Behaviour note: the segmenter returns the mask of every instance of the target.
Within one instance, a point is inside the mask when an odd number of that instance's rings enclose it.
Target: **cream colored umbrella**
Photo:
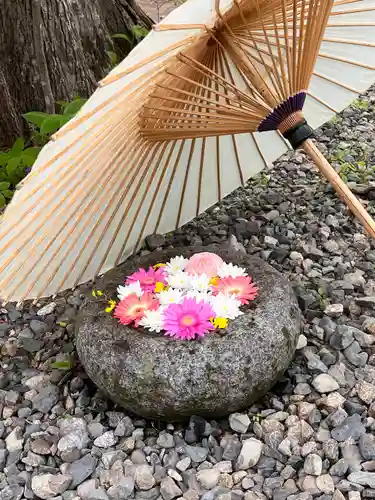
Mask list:
[[[375,80],[375,0],[231,0],[188,0],[160,23],[101,83],[99,88],[72,121],[63,127],[41,153],[31,173],[26,177],[7,210],[0,225],[0,295],[3,300],[20,300],[51,295],[89,280],[119,264],[140,246],[145,236],[155,232],[164,233],[184,224],[214,204],[270,164],[290,147],[303,147],[371,234],[375,235],[374,222],[309,139],[312,131],[346,106]]]

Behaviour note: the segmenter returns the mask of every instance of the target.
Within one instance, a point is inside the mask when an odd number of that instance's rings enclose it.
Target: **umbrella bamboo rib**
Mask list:
[[[96,188],[92,191],[87,187],[88,191],[92,194],[87,198],[81,198],[81,204],[77,207],[73,206],[75,212],[82,209],[85,219],[81,220],[81,225],[80,230],[76,229],[76,232],[73,238],[70,232],[66,232],[59,246],[50,257],[38,275],[34,277],[29,289],[25,293],[26,297],[31,292],[35,285],[48,269],[50,270],[54,261],[64,245],[69,241],[68,248],[67,257],[77,243],[85,229],[85,225],[83,222],[87,217],[87,224],[96,211],[95,200],[100,204],[104,204],[107,199],[110,199],[109,195],[110,191],[117,182],[115,175],[117,172],[118,162],[115,154],[110,167],[106,172],[107,175],[97,175],[93,180],[90,187]],[[42,252],[41,257],[48,251],[50,246],[60,235],[66,228],[70,222],[69,215],[58,232]],[[129,139],[129,145],[133,144],[131,133]],[[52,272],[50,280],[54,279],[55,273]]]
[[[81,206],[86,200],[82,193],[86,191],[90,191],[91,187],[95,186],[99,183],[102,176],[101,170],[96,171],[96,176],[90,177],[86,176],[82,183],[81,187],[80,192],[75,192],[77,200],[81,200]],[[119,135],[114,135],[109,144],[113,143],[113,145],[119,144],[121,140],[121,130],[119,130]],[[36,249],[38,244],[42,243],[47,235],[43,232],[41,236],[32,249],[32,255]],[[5,280],[1,281],[0,286],[5,286],[13,277],[13,273]],[[64,201],[67,201],[67,198],[63,198],[65,199],[59,201],[58,209],[62,212]],[[11,262],[11,257],[3,264],[2,269],[3,271]],[[33,241],[33,237],[38,233],[39,227],[30,235],[30,241]],[[44,226],[49,217],[43,219],[40,228]],[[67,224],[69,221],[69,210],[65,214]],[[51,245],[57,236],[55,234],[54,238],[50,239],[49,245]],[[100,155],[94,159],[93,159],[92,163],[96,162],[100,159]],[[20,269],[25,263],[25,261],[21,261]],[[72,192],[74,194],[74,186]],[[63,225],[65,230],[66,225]],[[80,180],[78,178],[78,185]],[[70,198],[68,202],[70,204]],[[49,249],[45,249],[46,252]],[[42,255],[44,255],[44,251]],[[52,214],[48,215],[51,216]]]
[[[176,140],[171,145],[170,149],[165,159],[164,164],[161,171],[161,175],[155,188],[154,193],[145,218],[136,243],[136,249],[140,245],[144,232],[154,207],[155,202],[163,181],[166,173],[176,145]],[[164,142],[164,147],[166,150],[168,142]]]
[[[39,298],[77,285],[113,268],[141,246],[146,235],[155,232],[165,233],[179,227],[221,199],[290,148],[285,136],[291,137],[291,127],[308,131],[302,116],[315,127],[349,104],[350,99],[364,91],[375,68],[375,41],[371,28],[375,27],[375,0],[231,0],[220,6],[220,0],[188,0],[139,44],[125,60],[98,84],[98,89],[78,114],[55,135],[16,194],[0,225],[0,293],[5,300]],[[375,223],[309,139],[301,145],[371,235],[375,237]]]
[[[109,220],[107,220],[104,232],[100,234],[102,238],[104,236],[120,207],[122,202],[125,198],[139,172],[139,166],[142,165],[143,159],[147,156],[151,149],[149,145],[145,151],[139,150],[131,166],[118,184],[117,188],[114,195],[111,199],[110,203],[113,203],[120,192],[121,196],[111,214]],[[90,247],[89,244],[92,239],[95,232],[100,225],[103,219],[103,212],[101,216],[92,228],[84,243],[83,248]],[[98,240],[92,249],[92,250],[84,266],[81,270],[79,276],[75,281],[77,283],[81,279],[93,257],[95,251],[100,243]],[[81,256],[80,253],[75,259],[63,278],[59,286],[62,287],[73,270],[77,265]],[[132,172],[134,173],[129,183],[127,183],[129,177]],[[117,231],[114,232],[118,235]]]
[[[175,50],[191,43],[195,41],[195,37],[192,36],[188,38],[178,42],[162,50],[155,53],[132,66],[121,72],[109,75],[100,82],[99,83],[99,88],[110,84],[124,77],[148,64],[165,55]]]
[[[20,220],[24,221],[26,225],[30,225],[39,215],[44,214],[39,225],[35,230],[34,235],[38,232],[44,223],[61,204],[61,201],[65,202],[76,187],[79,193],[84,194],[84,184],[76,174],[73,166],[85,158],[86,150],[81,151],[81,156],[74,157],[74,155],[68,158],[60,167],[62,171],[61,177],[66,180],[62,183],[60,182],[56,192],[49,191],[48,195],[43,197],[42,202],[38,202],[29,218],[27,218],[29,209],[25,203],[28,200],[43,188],[43,184],[39,184],[31,191],[26,200],[24,199],[23,213],[19,215],[20,219],[14,225],[11,238],[3,247],[4,252],[24,230],[23,224],[20,224]],[[96,134],[91,139],[91,143],[86,146],[93,154],[100,145],[102,140],[107,139],[113,129],[111,121],[109,120],[106,127]],[[51,201],[61,195],[65,191],[65,197],[54,205],[51,206]],[[4,237],[9,228],[1,227],[2,231],[0,236]],[[52,186],[56,186],[57,180],[52,178],[51,182]],[[92,141],[98,140],[95,145],[94,149],[92,149]],[[90,161],[86,166],[86,171],[89,171]],[[49,205],[49,211],[43,210]],[[92,154],[91,160],[94,159]]]

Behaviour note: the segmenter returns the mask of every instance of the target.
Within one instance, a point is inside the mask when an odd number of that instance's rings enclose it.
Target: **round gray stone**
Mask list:
[[[246,267],[259,289],[259,295],[242,316],[232,321],[223,334],[212,333],[198,341],[177,341],[160,335],[121,325],[112,316],[104,312],[106,301],[88,296],[76,323],[77,349],[83,366],[92,380],[116,402],[128,410],[147,418],[165,418],[177,420],[193,415],[200,415],[214,418],[227,415],[247,407],[267,392],[278,380],[288,366],[294,354],[300,332],[301,318],[295,295],[289,282],[277,271],[260,259],[216,247],[196,248],[192,247],[155,253],[127,261],[122,265],[104,275],[96,281],[95,288],[105,291],[107,297],[116,298],[116,287],[124,282],[124,278],[139,268],[166,261],[177,255],[189,256],[199,251],[214,251],[226,261]]]

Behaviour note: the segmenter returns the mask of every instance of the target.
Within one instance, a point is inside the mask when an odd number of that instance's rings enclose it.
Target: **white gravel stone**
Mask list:
[[[152,468],[145,464],[143,465],[137,465],[135,469],[135,480],[136,484],[140,490],[150,490],[155,484],[155,480],[152,474]]]
[[[213,468],[217,470],[222,473],[232,473],[233,468],[232,466],[232,462],[228,460],[229,461],[222,461],[215,464]]]
[[[18,426],[16,426],[6,438],[5,440],[7,449],[9,453],[15,452],[23,449],[23,445],[24,439],[22,435],[22,428]]]
[[[313,387],[320,393],[327,393],[335,391],[339,389],[339,385],[335,379],[329,375],[324,373],[322,373],[317,376],[314,379],[312,383]]]
[[[306,336],[301,334],[298,339],[297,345],[296,349],[299,350],[305,348],[307,344],[307,340]]]
[[[346,400],[340,393],[336,392],[331,392],[331,393],[317,401],[317,405],[322,406],[323,406],[329,410],[333,410],[338,408],[342,406],[345,402]]]
[[[181,482],[183,481],[183,479],[179,473],[173,469],[168,469],[168,471],[167,472],[170,477],[176,481]]]
[[[45,316],[49,314],[53,313],[57,305],[55,302],[52,302],[44,306],[37,311],[37,315],[40,316]]]
[[[328,316],[332,317],[336,317],[342,315],[344,311],[344,308],[343,304],[330,304],[325,308],[324,313]]]
[[[301,262],[305,259],[304,258],[302,254],[298,252],[294,251],[292,251],[289,256],[291,260]]]
[[[161,447],[162,448],[173,448],[174,446],[174,436],[167,432],[163,432],[161,433],[160,433],[158,438],[157,441],[157,445]]]
[[[41,499],[46,500],[61,494],[62,493],[67,490],[71,481],[71,477],[67,475],[59,474],[41,474],[33,477],[31,483],[31,488],[34,493]]]
[[[115,436],[113,431],[108,431],[103,434],[94,440],[94,445],[101,448],[108,448],[115,445],[119,439]]]
[[[229,416],[229,424],[232,430],[236,432],[242,433],[246,433],[247,430],[250,424],[250,420],[247,414],[235,413],[234,413]]]
[[[263,446],[262,442],[254,438],[249,438],[243,442],[241,450],[236,463],[236,470],[246,470],[252,467],[257,464],[260,458],[262,452]]]
[[[305,458],[304,466],[304,470],[307,475],[318,476],[320,476],[322,472],[322,460],[320,456],[314,453],[312,453]]]
[[[278,242],[279,241],[275,238],[271,236],[266,235],[264,238],[264,241],[265,245],[271,248],[275,248],[277,246]]]
[[[160,488],[160,493],[163,499],[166,500],[172,500],[175,498],[182,496],[182,491],[170,477],[166,477],[161,481]]]
[[[185,457],[179,461],[176,465],[176,467],[179,471],[183,472],[187,470],[190,467],[191,463],[191,458],[189,457]]]
[[[243,470],[239,470],[241,471],[234,472],[232,475],[233,480],[234,484],[238,484],[239,483],[247,476],[247,472]]]
[[[357,393],[359,397],[363,402],[367,404],[371,404],[374,401],[375,397],[375,385],[371,384],[364,380],[360,380],[355,386]]]
[[[316,484],[319,490],[324,493],[328,494],[332,494],[334,491],[334,483],[332,477],[328,474],[324,474],[316,478]]]
[[[83,434],[87,432],[87,425],[86,421],[82,418],[72,417],[68,416],[59,420],[60,434],[62,436],[74,433],[79,434]]]
[[[213,488],[217,485],[220,475],[220,471],[213,469],[208,469],[204,470],[201,470],[197,473],[196,477],[200,485],[205,489],[209,490]]]
[[[361,500],[361,496],[360,492],[356,491],[349,491],[348,496],[348,500]]]
[[[342,495],[341,491],[336,489],[333,495],[332,500],[345,500],[345,498],[343,494]]]

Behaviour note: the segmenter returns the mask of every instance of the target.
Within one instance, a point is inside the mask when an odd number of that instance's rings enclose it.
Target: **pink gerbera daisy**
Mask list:
[[[165,335],[184,340],[190,340],[195,338],[204,336],[209,330],[213,330],[214,326],[210,321],[215,315],[211,305],[204,301],[197,302],[195,298],[185,298],[181,304],[170,304],[164,311],[164,327],[166,331]]]
[[[220,293],[224,294],[233,295],[243,304],[247,304],[251,301],[255,299],[258,293],[258,290],[252,281],[252,278],[248,276],[240,276],[236,277],[228,277],[220,279],[216,286],[211,287],[214,295],[218,295]]]
[[[125,284],[130,284],[139,280],[141,288],[144,292],[154,292],[156,283],[160,283],[166,284],[165,272],[163,268],[157,269],[152,268],[154,267],[150,267],[147,271],[142,268],[128,277]]]
[[[146,311],[151,310],[156,310],[159,306],[159,302],[154,296],[149,293],[145,293],[140,297],[134,293],[129,295],[119,302],[115,309],[114,316],[118,319],[121,324],[128,325],[134,322],[136,327],[139,325],[139,321],[144,317]]]

